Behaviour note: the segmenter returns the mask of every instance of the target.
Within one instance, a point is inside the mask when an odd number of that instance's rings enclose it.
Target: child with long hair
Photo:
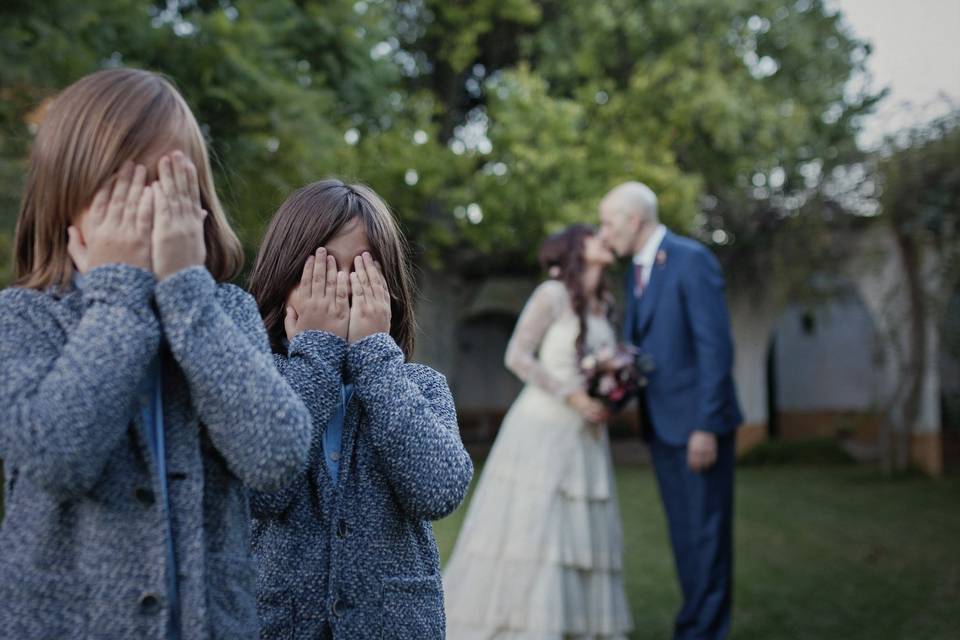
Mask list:
[[[259,304],[281,373],[306,402],[313,419],[313,442],[307,471],[285,491],[253,493],[254,549],[259,561],[258,601],[264,639],[297,637],[394,638],[428,640],[444,637],[445,624],[438,552],[430,522],[451,513],[463,499],[472,474],[472,463],[461,442],[452,396],[443,376],[429,367],[408,362],[415,346],[412,286],[403,238],[386,204],[370,188],[325,179],[298,190],[282,204],[268,227],[251,278],[250,289]]]
[[[243,253],[217,198],[203,136],[185,101],[168,81],[152,72],[116,68],[84,77],[57,96],[37,132],[14,242],[14,286],[0,293],[0,457],[4,459],[6,517],[0,532],[0,638],[224,638],[256,638],[255,575],[250,552],[248,489],[277,490],[293,479],[306,461],[310,436],[309,416],[303,403],[276,370],[254,299],[237,287],[226,283],[240,268]]]

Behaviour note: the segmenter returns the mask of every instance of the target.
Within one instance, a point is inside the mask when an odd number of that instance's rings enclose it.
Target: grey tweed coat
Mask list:
[[[258,561],[258,602],[264,640],[335,638],[433,640],[445,637],[445,623],[438,553],[430,522],[451,513],[463,499],[472,475],[473,466],[461,442],[453,400],[444,377],[427,366],[405,363],[403,353],[391,337],[381,332],[350,345],[336,335],[311,330],[294,337],[285,356],[275,356],[281,372],[307,404],[313,419],[313,439],[307,472],[283,492],[252,492],[254,550]],[[354,383],[354,392],[345,415],[339,472],[336,487],[326,471],[322,449],[322,434],[340,399],[341,380]]]
[[[182,639],[189,640],[256,638],[258,626],[255,609],[255,570],[250,553],[250,517],[247,487],[275,491],[291,481],[305,464],[311,438],[309,417],[303,403],[276,372],[258,309],[250,296],[235,286],[216,283],[204,267],[190,267],[157,284],[151,273],[125,265],[106,265],[88,272],[82,291],[9,288],[0,293],[0,451],[6,474],[6,516],[0,531],[0,638],[22,640],[45,638],[165,639],[168,614],[164,576],[166,550],[159,482],[140,420],[138,386],[164,335],[163,397],[172,525],[177,559]]]

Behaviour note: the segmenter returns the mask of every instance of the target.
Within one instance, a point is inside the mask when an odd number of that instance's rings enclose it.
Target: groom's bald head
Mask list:
[[[607,193],[601,201],[599,208],[601,223],[601,233],[607,245],[619,255],[623,256],[633,254],[647,233],[659,223],[656,194],[646,185],[639,182],[631,181],[619,185]]]
[[[648,223],[658,223],[658,204],[656,195],[648,186],[640,182],[630,181],[619,185],[608,192],[600,203],[601,212],[605,207],[609,207],[612,212],[624,216],[638,216]]]

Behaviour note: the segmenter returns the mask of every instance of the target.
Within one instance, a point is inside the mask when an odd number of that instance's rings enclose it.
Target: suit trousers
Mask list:
[[[687,464],[687,447],[668,445],[654,434],[650,443],[654,466],[667,519],[674,558],[683,596],[683,605],[676,618],[674,640],[720,640],[728,635],[731,622],[732,582],[732,538],[733,482],[735,451],[734,434],[718,435],[718,456],[714,466],[702,473],[694,473]]]

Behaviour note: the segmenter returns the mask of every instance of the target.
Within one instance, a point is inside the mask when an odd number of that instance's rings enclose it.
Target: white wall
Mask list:
[[[775,327],[776,353],[777,407],[782,410],[793,411],[848,410],[864,411],[876,408],[879,401],[880,381],[876,368],[877,348],[875,330],[868,310],[858,297],[850,296],[814,307],[792,305],[781,315]]]
[[[750,291],[743,288],[729,288],[727,295],[728,306],[730,310],[735,350],[734,377],[741,406],[746,424],[764,424],[768,421],[767,410],[767,377],[766,370],[771,331],[776,317],[776,305],[769,298],[758,295],[756,291]]]
[[[889,402],[898,375],[898,356],[906,339],[906,299],[895,245],[886,229],[878,225],[851,237],[848,263],[834,267],[836,275],[851,282],[861,302],[840,302],[824,307],[819,336],[812,340],[799,334],[798,307],[784,307],[760,287],[731,286],[727,295],[736,347],[734,377],[747,424],[767,423],[766,365],[771,336],[778,327],[783,339],[778,356],[780,379],[779,407],[794,410],[855,409],[881,408]],[[503,353],[491,353],[505,348],[505,331],[501,326],[485,331],[475,325],[463,332],[469,318],[481,318],[486,314],[517,315],[537,281],[526,278],[491,279],[484,282],[467,283],[441,273],[424,271],[421,281],[422,296],[417,310],[421,329],[416,358],[446,374],[454,390],[469,388],[464,399],[472,407],[489,398],[490,409],[501,408],[514,388],[505,369],[501,378],[492,374]],[[932,313],[928,344],[929,364],[925,377],[922,416],[914,430],[920,434],[940,431],[940,353],[936,319]],[[465,345],[482,353],[480,366],[474,366]]]

